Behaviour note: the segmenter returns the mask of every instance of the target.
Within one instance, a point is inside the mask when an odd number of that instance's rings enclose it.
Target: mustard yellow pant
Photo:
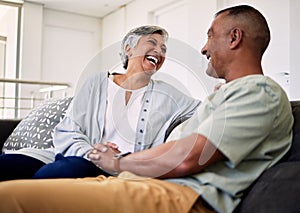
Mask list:
[[[46,213],[50,212],[55,213],[134,213],[182,213],[211,212],[202,205],[202,201],[197,198],[200,196],[188,187],[183,186],[156,179],[140,177],[127,172],[123,172],[117,177],[111,177],[99,176],[95,178],[65,179],[22,180],[5,181],[0,183],[0,213]]]

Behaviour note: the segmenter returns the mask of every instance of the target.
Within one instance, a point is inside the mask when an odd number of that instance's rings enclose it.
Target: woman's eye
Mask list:
[[[149,40],[148,42],[154,45],[156,45],[156,42],[152,40]]]

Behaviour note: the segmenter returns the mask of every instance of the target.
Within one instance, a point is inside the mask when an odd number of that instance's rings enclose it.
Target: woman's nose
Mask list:
[[[160,55],[164,55],[165,53],[162,48],[158,47],[157,46],[154,50],[154,53]]]

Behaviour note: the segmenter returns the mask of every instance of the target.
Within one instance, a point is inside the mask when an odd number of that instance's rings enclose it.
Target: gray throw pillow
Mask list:
[[[61,121],[64,116],[67,109],[73,97],[68,97],[57,100],[48,101],[42,104],[31,111],[17,126],[12,133],[8,138],[4,144],[3,148],[3,152],[6,150],[17,150],[23,148],[38,148],[43,149],[53,147],[53,143],[52,138],[53,128]]]

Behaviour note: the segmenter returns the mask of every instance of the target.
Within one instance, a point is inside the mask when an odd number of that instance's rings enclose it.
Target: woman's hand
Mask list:
[[[117,144],[110,142],[106,142],[105,145],[109,148],[113,149],[113,151],[117,153],[121,153],[120,149],[119,151],[119,146]]]
[[[120,152],[118,149],[117,145],[110,143],[110,144],[103,145],[105,144],[96,144],[92,150],[87,155],[91,162],[93,162],[96,166],[109,173],[113,174],[116,172],[114,166],[114,156]],[[114,148],[109,148],[112,147]]]

